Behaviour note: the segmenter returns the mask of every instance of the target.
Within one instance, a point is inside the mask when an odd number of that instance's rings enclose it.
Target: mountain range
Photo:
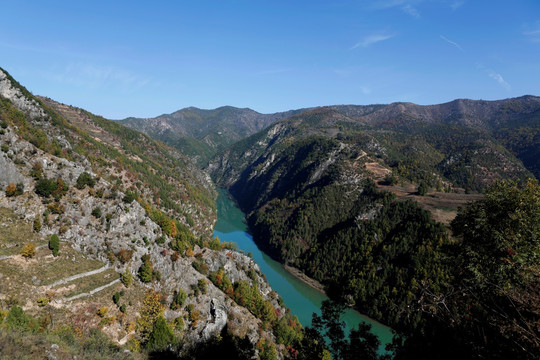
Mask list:
[[[469,136],[464,142],[480,137],[486,142],[502,146],[520,160],[527,169],[537,177],[540,176],[538,124],[540,120],[539,108],[540,98],[533,96],[524,96],[519,98],[491,101],[460,99],[443,104],[423,106],[410,103],[394,103],[387,105],[342,105],[325,107],[342,116],[341,121],[370,131],[383,130],[398,132],[412,136],[422,132],[441,133],[461,140],[460,136]],[[227,106],[212,110],[203,110],[191,107],[170,114],[148,119],[130,118],[120,121],[124,125],[142,132],[176,147],[195,160],[199,166],[204,167],[210,158],[233,143],[266,128],[271,124],[298,114],[307,112],[314,109],[301,109],[271,114],[261,114],[249,109],[241,109]],[[433,139],[431,146],[439,147],[448,139]],[[427,148],[425,152],[438,151]]]
[[[234,354],[235,358],[305,358],[326,356],[321,323],[305,331],[272,290],[253,260],[212,236],[216,217],[216,187],[226,188],[247,215],[247,223],[256,243],[275,259],[321,282],[330,296],[393,327],[410,346],[394,348],[399,359],[442,355],[439,349],[463,344],[463,353],[485,358],[498,354],[534,354],[538,349],[538,327],[537,280],[534,274],[519,281],[502,276],[519,268],[528,273],[538,248],[504,244],[480,260],[482,241],[467,242],[468,219],[485,232],[507,222],[498,219],[486,226],[483,217],[499,213],[518,223],[505,234],[520,241],[536,231],[534,219],[539,213],[536,195],[524,196],[517,204],[532,204],[524,213],[505,208],[517,194],[536,191],[540,172],[540,97],[530,96],[493,101],[459,99],[448,103],[428,106],[405,103],[326,106],[269,114],[226,106],[209,111],[191,107],[150,119],[130,118],[114,122],[82,109],[32,94],[0,68],[0,216],[0,278],[3,284],[0,300],[0,345],[17,355],[29,348],[34,355],[63,358],[70,356],[138,358],[124,352],[116,345],[151,356],[194,357],[198,354]],[[505,204],[479,213],[473,211],[500,198]],[[490,281],[500,275],[506,282],[504,289],[492,288]],[[349,352],[363,348],[351,337]],[[509,310],[502,316],[492,308]],[[483,277],[483,265],[492,273]],[[503,265],[490,268],[495,260]]]
[[[205,110],[192,107],[182,109],[171,114],[166,114],[153,118],[129,118],[119,121],[123,125],[149,135],[179,149],[183,153],[189,156],[199,165],[205,165],[209,158],[219,151],[232,144],[267,127],[274,122],[288,117],[303,110],[290,111],[271,114],[262,114],[247,108],[242,109],[229,106],[225,106],[211,110]]]

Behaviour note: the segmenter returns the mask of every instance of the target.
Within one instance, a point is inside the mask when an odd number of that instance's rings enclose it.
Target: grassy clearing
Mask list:
[[[38,250],[36,254],[37,264],[27,269],[25,273],[31,277],[36,276],[40,279],[42,285],[47,285],[64,278],[81,273],[101,268],[104,264],[98,260],[88,259],[83,256],[66,243],[60,243],[60,254],[56,257],[52,256],[51,251],[46,247]]]
[[[119,278],[118,273],[113,269],[109,269],[104,272],[89,276],[81,278],[67,284],[68,285],[74,284],[76,285],[74,289],[64,295],[64,297],[71,297],[79,294],[86,293],[99,287],[107,284]],[[123,284],[118,284],[121,286]]]
[[[451,193],[447,193],[434,191],[430,191],[424,196],[418,196],[416,188],[413,184],[407,184],[404,186],[397,185],[393,186],[379,185],[379,189],[389,191],[395,194],[398,199],[406,200],[407,199],[413,200],[417,202],[426,210],[430,212],[435,220],[448,225],[456,216],[458,208],[464,206],[470,202],[479,200],[483,198],[482,194]]]
[[[29,242],[35,242],[35,246],[41,244],[39,236],[33,232],[33,224],[22,219],[10,209],[4,208],[0,208],[0,256],[5,255],[11,255],[18,254],[21,250],[23,245]]]
[[[101,268],[104,264],[100,261],[88,259],[65,243],[61,243],[60,248],[60,255],[54,258],[47,246],[37,250],[34,257],[27,260],[19,255],[0,261],[0,274],[2,274],[2,286],[0,290],[0,297],[13,298],[21,300],[36,298],[44,294],[38,293],[38,286],[47,285],[70,276]],[[83,282],[86,278],[77,280]]]

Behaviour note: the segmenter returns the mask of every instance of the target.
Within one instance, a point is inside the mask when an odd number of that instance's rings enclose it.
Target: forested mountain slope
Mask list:
[[[540,98],[535,96],[523,96],[523,97],[493,101],[459,99],[448,103],[424,106],[408,103],[394,103],[389,105],[369,106],[336,106],[332,107],[341,113],[355,119],[364,124],[378,127],[382,129],[391,129],[400,130],[406,133],[410,131],[412,135],[433,136],[438,132],[439,141],[448,141],[452,144],[452,139],[458,138],[453,133],[457,131],[466,132],[472,137],[477,136],[493,138],[510,151],[524,163],[525,167],[538,178],[540,174],[539,152],[540,144]]]
[[[220,150],[240,140],[265,128],[273,123],[302,111],[298,110],[269,114],[262,114],[247,108],[237,108],[229,106],[225,106],[211,110],[206,110],[193,107],[182,109],[171,114],[166,114],[153,118],[129,118],[119,121],[123,125],[142,132],[175,147],[190,157],[200,166],[205,166],[210,157]]]
[[[431,215],[414,202],[397,200],[391,193],[381,192],[376,184],[414,183],[420,195],[436,196],[435,190],[460,193],[485,189],[497,180],[508,179],[524,183],[532,174],[517,157],[518,153],[508,148],[497,137],[502,128],[513,126],[533,138],[538,137],[538,125],[535,119],[539,106],[538,98],[526,97],[491,103],[474,102],[466,110],[483,116],[477,118],[462,109],[464,100],[432,107],[403,104],[364,107],[342,106],[318,108],[284,119],[228,148],[211,160],[207,169],[219,186],[227,187],[243,209],[248,213],[248,221],[256,241],[281,262],[295,266],[325,284],[330,294],[407,333],[424,327],[431,315],[424,311],[427,290],[436,294],[451,286],[452,267],[448,265],[448,249],[452,247],[447,228],[431,219]],[[533,152],[539,149],[531,139]]]

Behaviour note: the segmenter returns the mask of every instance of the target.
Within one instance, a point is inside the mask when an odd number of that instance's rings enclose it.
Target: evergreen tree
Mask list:
[[[143,262],[141,266],[138,271],[138,276],[141,281],[145,283],[151,282],[153,278],[153,266],[150,260],[150,256],[145,254],[142,258]]]
[[[129,271],[129,267],[126,267],[126,270],[122,273],[121,277],[121,281],[124,285],[126,288],[130,286],[133,280],[133,277],[130,270]]]
[[[371,331],[371,326],[364,323],[359,325],[357,329],[352,330],[347,340],[345,333],[345,323],[340,319],[346,309],[345,305],[329,300],[323,302],[321,309],[322,315],[313,314],[312,326],[305,329],[304,337],[300,343],[299,354],[299,359],[330,359],[339,360],[366,359],[381,360],[390,358],[389,355],[381,355],[377,352],[381,342]]]
[[[53,256],[58,256],[59,252],[59,237],[55,234],[53,234],[50,238],[48,246],[49,248],[52,252]]]
[[[162,315],[156,321],[150,334],[146,346],[150,350],[163,350],[173,343],[174,339],[173,332]]]

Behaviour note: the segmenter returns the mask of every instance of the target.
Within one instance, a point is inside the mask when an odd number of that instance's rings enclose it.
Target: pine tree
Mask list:
[[[59,237],[55,234],[53,234],[50,238],[48,246],[49,248],[52,252],[53,256],[58,256],[59,252]]]
[[[149,255],[146,255],[142,257],[143,262],[141,266],[138,271],[138,276],[141,281],[145,283],[151,282],[153,277],[153,267]]]
[[[126,267],[126,270],[122,273],[121,277],[121,281],[124,285],[126,288],[130,286],[133,280],[133,277],[128,267]]]

